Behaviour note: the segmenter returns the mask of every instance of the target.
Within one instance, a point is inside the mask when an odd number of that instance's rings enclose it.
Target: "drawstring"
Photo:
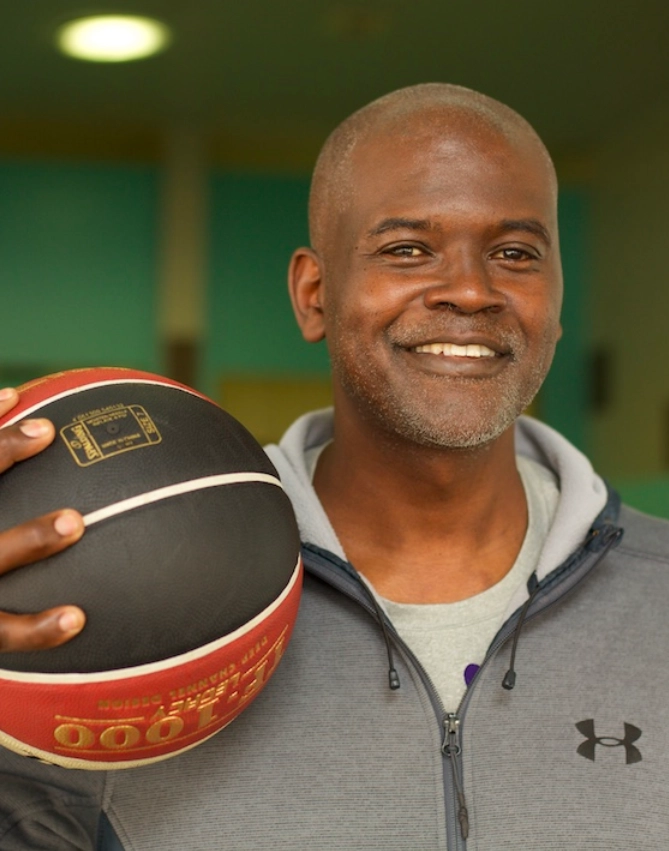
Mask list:
[[[400,679],[394,663],[394,658],[391,640],[386,623],[384,614],[374,594],[364,581],[360,582],[372,604],[382,631],[386,647],[388,660],[388,667],[389,689],[396,690],[400,688]]]
[[[501,685],[507,690],[512,690],[516,683],[515,660],[516,652],[520,634],[530,607],[541,586],[535,574],[533,574],[528,581],[528,588],[529,596],[522,608],[514,632],[509,668],[506,673]],[[583,550],[595,550],[600,551],[600,558],[613,546],[619,542],[623,534],[623,529],[610,525],[601,527],[597,526],[592,527],[584,543]],[[605,520],[613,519],[604,515]]]
[[[313,544],[304,544],[303,549],[309,551],[321,559],[324,559],[331,564],[335,564],[351,577],[355,578],[357,582],[369,600],[374,611],[382,633],[386,648],[388,661],[388,671],[389,689],[394,690],[400,689],[400,681],[398,673],[395,667],[392,643],[384,613],[375,595],[364,579],[351,564],[341,559],[337,556]]]
[[[507,690],[512,690],[516,683],[515,660],[516,652],[520,633],[530,606],[540,588],[538,580],[535,574],[532,574],[528,582],[528,588],[529,596],[522,608],[514,632],[509,668],[506,673],[502,682],[502,687]]]

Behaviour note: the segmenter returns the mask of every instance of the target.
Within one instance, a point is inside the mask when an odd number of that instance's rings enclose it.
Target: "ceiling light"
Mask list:
[[[56,41],[60,50],[70,57],[95,62],[124,62],[148,57],[162,50],[169,44],[171,37],[169,29],[162,23],[153,19],[136,16],[108,15],[81,18],[66,23],[57,30]]]

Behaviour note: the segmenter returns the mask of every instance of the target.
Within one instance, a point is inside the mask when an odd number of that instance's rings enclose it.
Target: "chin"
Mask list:
[[[368,416],[376,420],[376,427],[381,429],[394,440],[404,444],[409,443],[423,447],[457,450],[472,450],[490,445],[512,427],[516,419],[526,408],[535,393],[512,393],[465,394],[462,398],[451,397],[446,403],[444,399],[424,398],[418,399],[398,398],[397,394],[387,393],[383,400],[376,398],[375,403],[366,406]]]
[[[412,428],[395,429],[395,434],[405,442],[409,442],[415,445],[429,448],[458,451],[470,451],[490,446],[508,430],[513,425],[515,417],[500,423],[472,426],[468,428],[465,424],[458,424],[458,427],[421,427],[417,424]]]
[[[397,380],[387,373],[368,368],[367,372],[339,371],[343,403],[376,431],[398,445],[457,450],[471,450],[491,445],[510,428],[535,397],[547,370],[535,364],[532,370],[522,373],[512,367],[502,375],[486,381],[462,379],[457,380],[435,377],[413,376],[410,381],[404,375]]]

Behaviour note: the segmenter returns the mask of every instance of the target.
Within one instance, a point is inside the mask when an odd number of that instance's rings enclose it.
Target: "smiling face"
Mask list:
[[[487,444],[506,431],[535,395],[548,371],[560,333],[559,316],[562,288],[558,244],[554,179],[544,151],[534,137],[522,132],[507,134],[482,122],[444,111],[440,119],[415,117],[409,133],[380,131],[359,143],[352,154],[348,202],[331,215],[328,236],[320,255],[319,310],[306,335],[316,340],[319,321],[330,350],[337,412],[341,420],[371,426],[398,440],[428,446],[463,448]]]

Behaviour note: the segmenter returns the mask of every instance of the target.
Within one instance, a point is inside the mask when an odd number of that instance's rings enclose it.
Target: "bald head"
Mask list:
[[[511,108],[485,95],[463,87],[444,83],[430,83],[403,88],[382,97],[361,108],[342,122],[327,139],[318,158],[313,174],[309,205],[309,221],[311,244],[320,255],[326,253],[330,235],[335,232],[334,220],[345,211],[354,185],[353,164],[356,151],[376,138],[392,138],[401,141],[408,139],[435,138],[453,133],[465,133],[474,140],[492,134],[503,138],[511,144],[533,149],[545,163],[547,177],[557,192],[557,182],[551,158],[543,143],[529,123]]]

